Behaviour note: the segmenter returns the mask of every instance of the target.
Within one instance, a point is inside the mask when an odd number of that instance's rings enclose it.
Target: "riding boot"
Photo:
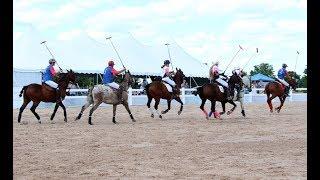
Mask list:
[[[57,102],[60,101],[62,101],[61,97],[61,93],[58,87],[56,90],[55,88],[56,92],[56,96]]]
[[[124,103],[122,102],[124,101],[122,97],[123,88],[121,85],[117,91],[117,96],[120,103]]]
[[[285,88],[285,93],[286,97],[290,97],[289,92],[290,88],[291,87],[287,86]]]

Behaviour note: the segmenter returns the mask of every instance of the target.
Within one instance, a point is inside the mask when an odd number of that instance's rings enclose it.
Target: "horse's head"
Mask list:
[[[297,82],[296,79],[290,76],[288,76],[287,80],[289,84],[293,89],[294,90],[296,90],[297,86]]]
[[[134,81],[129,70],[127,70],[126,72],[125,70],[124,78],[124,82],[125,80],[128,84],[128,86],[132,85],[134,82]]]
[[[74,72],[70,69],[71,70],[67,70],[67,73],[63,73],[59,74],[58,81],[58,85],[59,87],[63,87],[67,88],[69,85],[69,83],[74,84],[76,80],[76,77]]]
[[[242,78],[238,75],[235,73],[233,73],[232,76],[231,75],[228,81],[229,86],[234,87],[237,85],[238,86],[241,88],[242,88],[243,84]]]
[[[74,72],[70,69],[71,70],[67,70],[67,73],[61,73],[58,78],[58,84],[63,82],[64,83],[68,84],[69,83],[75,83],[76,77]]]
[[[181,84],[182,84],[185,77],[184,73],[183,72],[180,68],[178,68],[180,69],[176,68],[176,72],[174,76],[173,75],[173,79],[176,84],[178,88],[181,88]]]
[[[242,77],[243,84],[245,88],[247,88],[250,93],[252,91],[251,86],[251,82],[249,76],[246,75]]]

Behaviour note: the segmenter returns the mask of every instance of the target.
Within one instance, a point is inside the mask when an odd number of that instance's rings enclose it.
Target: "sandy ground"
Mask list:
[[[61,108],[60,107],[52,124],[49,119],[53,109],[36,109],[42,119],[42,125],[38,123],[30,110],[26,109],[22,117],[22,124],[17,123],[18,110],[14,109],[13,130],[13,169],[14,179],[41,179],[45,178],[58,179],[179,179],[307,179],[307,102],[285,102],[282,112],[270,114],[267,108],[267,104],[246,104],[247,118],[242,118],[239,105],[232,115],[223,115],[221,120],[214,119],[206,120],[197,105],[186,105],[181,115],[177,116],[178,106],[174,106],[162,119],[150,117],[150,113],[145,106],[130,106],[137,123],[132,123],[123,106],[118,106],[117,125],[112,124],[112,107],[99,107],[93,115],[93,127],[87,124],[89,110],[86,110],[80,121],[73,121],[81,108],[67,108],[68,122],[64,122]],[[166,106],[160,106],[161,111]],[[217,108],[221,109],[220,102]],[[209,109],[209,103],[205,107]],[[232,108],[228,104],[227,109]]]

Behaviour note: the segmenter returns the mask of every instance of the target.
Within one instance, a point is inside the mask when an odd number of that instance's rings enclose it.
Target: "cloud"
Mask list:
[[[13,4],[13,16],[14,22],[31,23],[35,25],[39,28],[43,28],[44,29],[56,26],[60,24],[67,23],[77,18],[78,15],[82,12],[90,8],[97,6],[102,2],[104,2],[100,0],[84,1],[77,0],[69,1],[65,4],[58,4],[54,1],[44,0],[37,0],[19,1],[15,0]]]
[[[79,29],[75,29],[65,32],[60,33],[57,38],[58,40],[62,40],[64,41],[74,39],[74,38],[79,36],[80,35],[82,31]]]

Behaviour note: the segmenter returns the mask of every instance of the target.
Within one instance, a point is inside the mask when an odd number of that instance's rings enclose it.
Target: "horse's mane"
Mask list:
[[[58,82],[59,83],[60,83],[64,81],[65,81],[66,77],[67,77],[67,73],[62,73],[59,75]]]

